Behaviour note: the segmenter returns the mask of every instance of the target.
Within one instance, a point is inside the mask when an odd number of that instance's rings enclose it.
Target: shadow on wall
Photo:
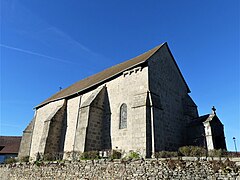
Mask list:
[[[111,134],[111,111],[110,106],[108,93],[107,88],[106,88],[104,96],[104,111],[102,131],[102,149],[112,149]]]
[[[108,88],[104,87],[101,90],[90,104],[88,121],[86,137],[86,141],[84,149],[84,151],[107,150],[112,148],[111,137],[110,131],[111,125],[111,115],[109,99],[107,89]]]

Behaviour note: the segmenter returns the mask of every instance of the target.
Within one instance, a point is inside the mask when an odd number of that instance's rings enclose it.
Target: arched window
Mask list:
[[[120,116],[119,129],[122,129],[127,128],[127,105],[124,103],[123,103],[120,108]]]

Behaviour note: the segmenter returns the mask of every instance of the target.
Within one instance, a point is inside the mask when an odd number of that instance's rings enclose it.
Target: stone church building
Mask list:
[[[199,117],[198,113],[197,106],[189,95],[190,90],[167,44],[166,42],[154,48],[143,54],[84,79],[60,91],[44,101],[35,108],[35,114],[33,119],[24,131],[19,152],[19,157],[28,156],[35,158],[38,153],[71,152],[73,151],[82,152],[94,150],[102,150],[117,149],[126,152],[131,150],[140,152],[145,157],[151,157],[155,152],[165,150],[176,150],[180,147],[186,145],[195,145],[204,146],[210,149],[226,148],[223,126],[217,116],[214,107],[212,113]]]

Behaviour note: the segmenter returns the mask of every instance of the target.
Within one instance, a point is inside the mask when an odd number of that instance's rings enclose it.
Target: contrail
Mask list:
[[[65,63],[76,64],[76,63],[66,60],[65,60],[58,58],[53,57],[46,55],[34,52],[27,50],[22,49],[10,46],[4,44],[0,44],[0,46],[5,48],[21,52],[29,54],[38,56],[46,58],[60,62]]]
[[[19,125],[15,125],[2,123],[1,126],[10,127],[17,128],[22,126]]]

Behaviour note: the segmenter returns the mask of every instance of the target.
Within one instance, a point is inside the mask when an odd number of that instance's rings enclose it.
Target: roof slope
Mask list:
[[[0,136],[0,147],[3,147],[0,150],[0,154],[17,154],[20,146],[21,138],[23,137],[19,136]]]
[[[192,121],[187,125],[190,126],[197,126],[207,121],[208,120],[213,123],[213,122],[216,123],[223,125],[222,123],[216,114],[212,114],[212,113],[210,114],[202,115],[202,116],[192,119]]]
[[[210,115],[211,114],[205,114],[207,115],[203,115],[194,119],[192,119],[192,120],[188,125],[192,126],[193,125],[201,124],[205,121],[207,120]]]
[[[111,67],[94,75],[91,76],[79,81],[65,89],[62,90],[52,96],[37,106],[35,107],[37,108],[42,106],[50,102],[52,102],[56,100],[62,99],[67,97],[78,93],[91,87],[109,79],[110,78],[120,73],[137,65],[141,64],[145,62],[159,49],[166,43],[164,43],[138,56],[129,60],[119,64]]]

